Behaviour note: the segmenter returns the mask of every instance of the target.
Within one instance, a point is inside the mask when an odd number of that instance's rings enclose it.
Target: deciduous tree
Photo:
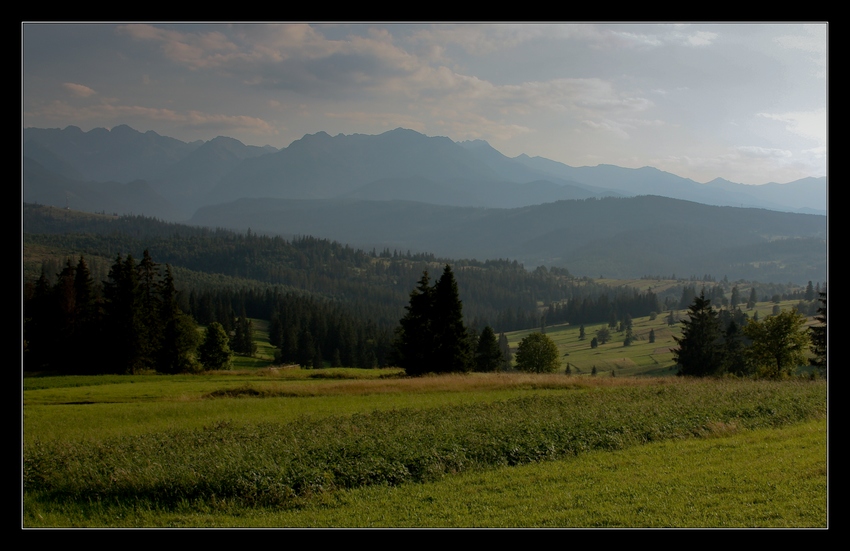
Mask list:
[[[806,318],[793,309],[783,311],[776,315],[769,316],[760,322],[751,319],[744,328],[743,332],[752,342],[747,351],[747,355],[756,367],[758,375],[770,378],[780,378],[792,373],[798,366],[807,364],[805,352],[810,344],[809,336],[804,329]]]
[[[532,333],[524,338],[520,343],[517,350],[516,358],[517,368],[522,371],[539,373],[552,372],[557,371],[560,366],[559,352],[557,346],[552,339],[541,333]]]

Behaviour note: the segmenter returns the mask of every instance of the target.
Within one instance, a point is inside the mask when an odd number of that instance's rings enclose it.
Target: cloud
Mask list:
[[[819,145],[825,145],[826,141],[826,110],[822,108],[814,111],[804,111],[781,113],[758,113],[757,116],[785,123],[785,130],[789,132],[805,138],[816,141]]]
[[[158,43],[166,57],[176,63],[186,66],[191,69],[200,69],[217,67],[231,63],[237,59],[244,59],[244,54],[240,52],[238,46],[219,31],[201,32],[190,33],[164,29],[146,24],[119,25],[115,30],[120,34],[125,34],[137,40]]]
[[[79,97],[88,97],[96,94],[96,92],[91,88],[87,86],[79,84],[73,83],[63,83],[62,86],[72,94]]]

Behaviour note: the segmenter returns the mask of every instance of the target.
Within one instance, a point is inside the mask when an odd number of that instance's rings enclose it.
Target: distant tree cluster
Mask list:
[[[688,310],[687,317],[682,320],[682,337],[675,337],[678,347],[674,352],[674,358],[679,366],[679,374],[686,376],[715,376],[727,373],[743,376],[753,376],[769,378],[781,378],[790,374],[798,367],[807,363],[805,351],[815,342],[805,328],[806,317],[794,309],[776,312],[763,320],[749,319],[739,310],[718,312],[713,308],[704,292],[694,299]]]

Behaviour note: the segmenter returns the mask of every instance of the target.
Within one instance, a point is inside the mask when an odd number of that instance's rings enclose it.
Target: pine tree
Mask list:
[[[504,333],[500,333],[499,340],[499,346],[501,353],[501,362],[499,370],[504,371],[510,371],[512,368],[512,363],[513,359],[508,339]]]
[[[724,333],[724,372],[740,376],[751,375],[751,367],[749,363],[746,359],[746,346],[744,340],[744,336],[738,324],[733,318],[728,325]]]
[[[811,364],[820,369],[823,375],[826,376],[827,370],[827,292],[819,292],[819,299],[821,305],[818,309],[818,314],[815,319],[822,325],[810,327],[812,344],[811,350],[815,357],[811,360]]]
[[[135,261],[130,254],[124,261],[119,254],[108,275],[108,280],[104,283],[105,311],[105,331],[104,347],[107,351],[109,366],[104,366],[103,371],[118,373],[136,373],[145,368],[143,355],[145,346],[142,340],[145,333],[140,314],[138,276]]]
[[[740,294],[737,286],[733,286],[729,303],[731,308],[734,309],[737,307],[740,302]]]
[[[432,364],[432,355],[435,345],[432,330],[433,291],[429,284],[429,277],[426,270],[420,279],[416,288],[411,292],[409,305],[404,308],[408,311],[400,321],[394,344],[395,358],[397,365],[404,368],[408,375],[420,375],[434,370]]]
[[[456,281],[449,265],[446,265],[443,274],[434,286],[430,288],[427,270],[423,275],[415,289],[411,292],[409,305],[405,307],[407,312],[400,322],[393,345],[396,364],[405,369],[408,375],[419,375],[429,372],[465,372],[473,369],[474,359],[474,351],[470,345],[469,333],[463,322],[462,304],[460,300]]]
[[[470,348],[466,329],[464,325],[462,309],[462,303],[459,297],[458,287],[450,266],[446,265],[443,274],[434,287],[433,298],[433,311],[431,325],[436,345],[435,354],[436,370],[440,372],[469,372],[473,366],[473,353]]]
[[[195,357],[200,339],[193,319],[182,311],[179,306],[171,266],[166,264],[165,277],[159,285],[160,304],[159,321],[162,328],[157,358],[157,371],[173,374],[194,372],[200,369]]]
[[[710,305],[710,300],[706,299],[703,291],[695,300],[688,310],[688,319],[682,320],[682,337],[673,337],[679,346],[674,352],[674,359],[680,367],[679,374],[687,376],[706,376],[721,373],[723,365],[723,339],[717,313]]]
[[[502,361],[502,352],[494,332],[490,326],[486,326],[482,332],[478,340],[475,360],[476,366],[476,371],[483,372],[488,372],[497,371]]]
[[[228,337],[222,325],[217,322],[212,322],[206,329],[204,338],[199,350],[199,359],[205,370],[221,370],[230,368],[231,354]]]

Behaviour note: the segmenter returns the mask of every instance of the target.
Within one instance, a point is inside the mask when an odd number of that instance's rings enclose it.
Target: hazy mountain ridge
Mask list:
[[[403,201],[312,200],[242,199],[233,203],[200,209],[190,222],[195,224],[286,235],[303,234],[343,241],[356,246],[432,252],[440,256],[459,258],[513,258],[530,267],[539,265],[560,266],[577,275],[631,277],[660,273],[727,275],[731,278],[764,279],[770,266],[770,277],[780,277],[782,281],[826,280],[826,217],[766,210],[708,206],[664,197],[637,197],[565,201],[512,209],[491,209],[443,206]],[[801,239],[808,240],[808,252],[784,268],[770,248],[771,244]],[[763,249],[762,256],[743,256],[737,252],[749,247],[749,251]]]
[[[513,208],[568,199],[616,196],[658,195],[716,205],[753,207],[787,211],[826,213],[826,178],[809,178],[792,183],[748,186],[717,179],[705,185],[650,167],[631,169],[608,165],[573,167],[547,159],[522,155],[510,159],[482,140],[455,142],[446,137],[430,137],[401,127],[378,135],[355,134],[331,136],[324,132],[306,135],[282,150],[247,145],[222,135],[210,141],[186,143],[151,132],[140,133],[125,125],[108,130],[100,128],[85,132],[72,125],[63,130],[28,128],[24,130],[24,155],[38,161],[45,170],[78,182],[109,181],[123,183],[145,179],[158,196],[170,203],[165,210],[144,213],[170,219],[188,219],[197,208],[247,197],[301,199],[357,198],[375,200],[412,200],[455,206]],[[62,206],[68,199],[60,193],[54,202]],[[84,210],[93,210],[84,203],[70,206]]]
[[[396,248],[459,258],[514,258],[529,266],[562,266],[579,275],[636,277],[659,273],[712,273],[754,279],[769,275],[787,281],[825,280],[826,217],[788,213],[794,210],[826,213],[826,178],[809,178],[787,184],[748,186],[717,179],[704,185],[651,167],[631,169],[608,165],[576,168],[538,157],[508,158],[481,140],[457,143],[445,137],[431,137],[400,128],[379,135],[310,133],[281,150],[248,146],[227,136],[190,144],[124,126],[83,132],[74,126],[61,130],[24,130],[23,200],[87,211],[142,214],[170,221],[286,235],[313,235],[365,247]],[[811,254],[791,255],[785,267],[773,239],[814,239]],[[754,246],[764,258],[749,258],[735,251]],[[92,174],[117,174],[115,179],[99,182]],[[146,179],[136,177],[147,158]],[[787,196],[794,207],[778,203]]]

